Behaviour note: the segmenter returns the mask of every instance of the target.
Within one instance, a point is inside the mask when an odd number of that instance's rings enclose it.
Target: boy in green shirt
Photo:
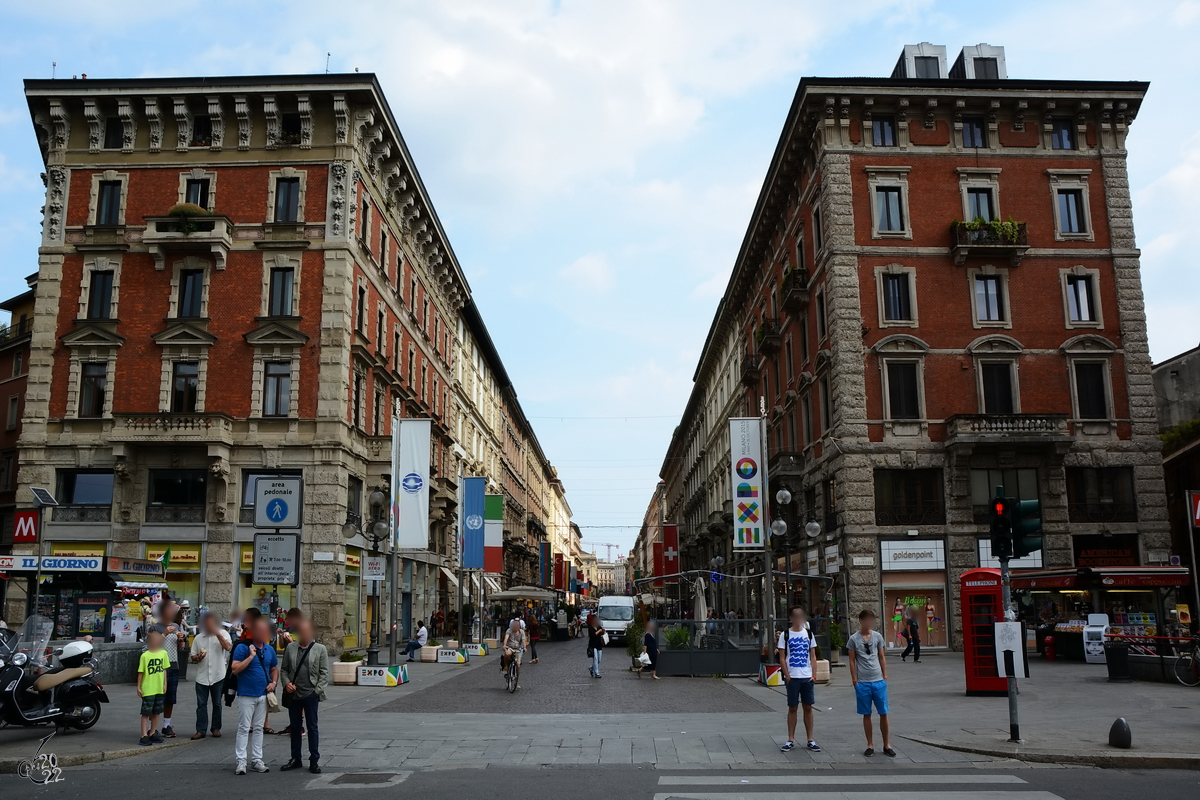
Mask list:
[[[138,694],[141,698],[140,737],[139,744],[143,746],[164,742],[157,729],[159,717],[164,712],[164,705],[166,682],[166,672],[169,666],[169,656],[163,648],[163,634],[156,630],[150,630],[147,634],[147,650],[141,654],[138,667],[137,686]]]

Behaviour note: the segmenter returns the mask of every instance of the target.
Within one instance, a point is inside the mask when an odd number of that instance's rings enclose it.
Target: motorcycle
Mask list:
[[[92,645],[85,641],[74,641],[53,652],[60,664],[53,667],[48,646],[53,630],[53,622],[39,615],[31,615],[17,633],[0,631],[0,689],[0,725],[29,726],[51,724],[83,731],[93,727],[100,718],[102,704],[110,702],[100,682]]]

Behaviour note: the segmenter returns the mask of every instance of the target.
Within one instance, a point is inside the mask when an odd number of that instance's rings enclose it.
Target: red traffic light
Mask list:
[[[998,516],[1004,515],[1005,511],[1005,504],[1003,500],[995,500],[993,507],[994,514]]]

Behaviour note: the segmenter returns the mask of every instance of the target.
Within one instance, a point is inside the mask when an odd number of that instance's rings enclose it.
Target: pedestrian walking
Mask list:
[[[526,617],[528,639],[531,658],[530,664],[534,664],[538,663],[537,648],[537,643],[540,638],[540,624],[535,614],[531,610]]]
[[[278,681],[279,665],[271,640],[270,625],[261,617],[251,624],[251,642],[239,643],[233,652],[232,671],[238,676],[237,687],[238,727],[235,748],[235,775],[245,775],[247,771],[247,750],[249,746],[250,767],[254,772],[265,773],[270,771],[263,761],[262,743],[267,711],[267,695],[273,692]]]
[[[587,619],[588,637],[588,656],[592,659],[588,670],[593,678],[601,679],[600,668],[602,654],[607,634],[600,622],[597,614],[589,614]]]
[[[902,661],[906,661],[907,657],[911,651],[914,655],[914,663],[919,663],[920,659],[920,626],[916,618],[916,614],[915,610],[910,608],[906,612],[902,634],[907,641],[907,646],[902,654]]]
[[[429,633],[422,620],[418,620],[415,635],[411,637],[405,648],[408,663],[417,660],[412,656],[427,644],[429,637]]]
[[[797,721],[797,707],[803,704],[803,717],[808,751],[821,753],[821,748],[815,741],[813,734],[813,706],[815,702],[815,682],[813,671],[815,642],[806,626],[806,615],[803,607],[795,606],[789,610],[790,627],[780,634],[776,645],[787,692],[787,739],[780,749],[786,753],[794,748],[794,738]]]
[[[657,671],[657,662],[659,653],[659,649],[657,641],[657,628],[655,619],[649,619],[646,623],[643,645],[643,653],[647,655],[650,661],[651,675],[653,679],[658,680]]]
[[[859,613],[859,630],[850,636],[847,645],[849,656],[849,669],[856,697],[857,713],[862,715],[866,742],[865,756],[874,756],[874,743],[871,717],[873,705],[878,715],[884,755],[895,758],[896,752],[891,748],[888,715],[887,673],[884,638],[874,627],[877,617],[872,611],[865,609]]]
[[[312,622],[302,618],[295,627],[298,640],[288,645],[283,656],[284,704],[288,708],[290,719],[288,729],[291,733],[291,760],[280,769],[288,771],[302,766],[301,748],[305,727],[307,727],[310,773],[321,774],[319,746],[318,705],[324,698],[330,672],[328,653],[324,645],[314,641]]]
[[[148,626],[147,632],[156,631],[163,636],[162,649],[167,653],[169,664],[165,676],[164,705],[162,713],[162,722],[161,735],[166,738],[175,738],[176,734],[172,727],[172,713],[177,700],[177,690],[179,679],[179,671],[178,666],[181,655],[181,642],[186,643],[186,633],[176,621],[180,610],[173,600],[166,598],[158,605],[158,621]]]
[[[222,694],[227,668],[228,654],[233,650],[230,636],[223,630],[218,617],[210,611],[204,611],[200,618],[200,631],[194,638],[190,652],[190,662],[197,665],[194,681],[197,706],[196,715],[196,732],[191,738],[195,740],[204,738],[210,730],[214,737],[220,738],[222,725]],[[209,702],[212,706],[211,723],[209,716]]]
[[[164,634],[156,630],[150,630],[147,634],[147,650],[140,654],[137,678],[137,692],[141,699],[139,737],[139,744],[143,746],[160,743],[164,741],[157,728],[164,706],[164,696],[166,684],[166,674],[169,664],[168,654],[163,647]]]

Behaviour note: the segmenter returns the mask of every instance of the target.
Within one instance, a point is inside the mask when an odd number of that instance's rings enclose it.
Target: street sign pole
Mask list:
[[[760,397],[760,425],[762,448],[762,461],[761,468],[762,478],[763,540],[765,569],[764,575],[766,594],[764,601],[764,607],[768,621],[769,635],[773,637],[775,633],[776,608],[772,569],[773,551],[771,545],[770,520],[770,503],[768,499],[770,488],[768,469],[769,449],[765,415],[766,411],[765,400]]]
[[[1017,683],[1014,670],[1009,670],[1007,679],[1010,732],[1009,742],[1020,743],[1020,737],[1018,711]],[[1005,622],[1015,621],[1015,615],[1011,609],[1010,566],[1010,558],[1006,553],[1000,557],[1001,573],[1002,599],[1003,617]],[[1003,656],[997,653],[998,658]]]
[[[1200,492],[1194,491],[1186,492],[1188,504],[1188,538],[1191,572],[1191,578],[1195,595],[1196,606],[1191,610],[1191,616],[1193,621],[1197,619],[1197,614],[1200,614],[1200,567],[1197,563],[1195,541],[1197,525],[1197,503],[1200,499]],[[1195,629],[1196,623],[1192,622],[1192,629]]]

